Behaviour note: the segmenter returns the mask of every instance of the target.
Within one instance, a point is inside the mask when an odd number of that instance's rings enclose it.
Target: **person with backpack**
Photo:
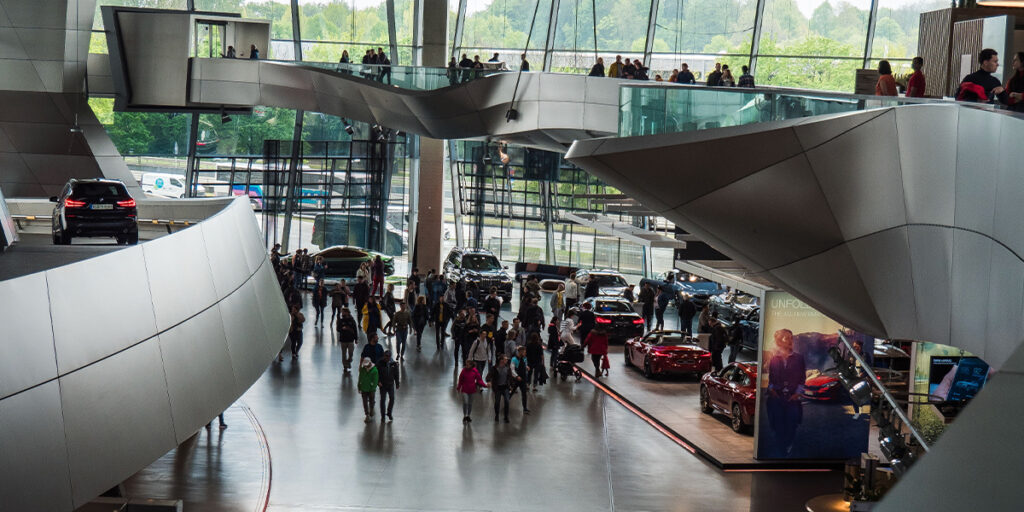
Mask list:
[[[342,362],[345,374],[349,372],[353,357],[355,344],[358,338],[358,328],[348,308],[343,308],[340,316],[337,321],[337,328],[338,336],[342,349]]]
[[[546,378],[546,374],[543,363],[544,355],[539,332],[534,332],[529,335],[526,347],[525,354],[529,371],[529,383],[535,393],[538,389],[538,385],[544,385]]]
[[[464,366],[459,375],[456,388],[462,395],[463,401],[463,410],[464,414],[463,423],[468,423],[472,421],[471,416],[474,395],[482,388],[487,388],[488,386],[482,379],[480,372],[476,368],[472,361],[467,359],[464,363]]]
[[[494,406],[495,422],[497,422],[499,417],[499,412],[503,409],[504,422],[509,423],[509,416],[510,391],[512,380],[512,372],[509,366],[508,358],[504,355],[499,355],[496,365],[493,365],[487,375],[486,381],[491,388],[494,396]]]
[[[416,348],[417,352],[421,350],[422,335],[429,320],[428,299],[422,295],[417,297],[415,306],[412,312],[412,324],[415,331],[417,344]]]
[[[314,325],[320,324],[322,327],[325,316],[324,312],[326,308],[328,300],[328,291],[322,280],[318,280],[315,288],[314,288],[312,301],[316,313],[314,321]]]
[[[462,332],[459,342],[461,346],[463,358],[470,359],[469,354],[469,350],[478,337],[481,330],[478,315],[470,309],[466,315],[466,322]],[[485,368],[481,366],[477,368],[482,372]]]
[[[385,422],[385,414],[389,422],[393,421],[393,410],[395,398],[395,391],[400,388],[400,373],[398,365],[391,357],[391,352],[385,349],[383,357],[377,362],[378,380],[378,385],[380,393],[380,402],[381,422]]]
[[[332,314],[331,323],[333,324],[343,308],[347,309],[348,305],[347,302],[349,291],[344,279],[341,279],[330,293],[331,299]]]
[[[487,336],[487,332],[481,329],[477,331],[479,334],[469,347],[466,353],[466,358],[474,362],[475,366],[480,369],[486,368],[488,361],[492,358],[492,353],[490,341]]]
[[[357,388],[361,395],[365,417],[364,421],[368,423],[372,420],[375,410],[375,395],[379,380],[379,373],[377,368],[369,357],[364,357],[361,362],[359,373]]]

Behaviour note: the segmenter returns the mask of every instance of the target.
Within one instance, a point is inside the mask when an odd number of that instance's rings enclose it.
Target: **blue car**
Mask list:
[[[640,283],[641,288],[647,283],[651,284],[658,293],[669,291],[675,301],[684,298],[690,299],[699,310],[707,304],[711,297],[726,292],[718,283],[706,280],[679,270],[673,270],[660,274],[656,279],[642,279]]]

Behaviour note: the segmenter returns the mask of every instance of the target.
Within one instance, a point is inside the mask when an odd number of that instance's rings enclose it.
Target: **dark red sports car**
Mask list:
[[[716,410],[726,414],[731,420],[731,427],[736,432],[741,432],[747,429],[754,422],[757,375],[757,364],[752,362],[747,363],[737,362],[728,365],[718,372],[709,372],[702,377],[700,392],[700,404],[702,412],[710,414]]]
[[[645,376],[649,378],[661,374],[691,374],[698,375],[711,370],[711,353],[701,347],[693,340],[680,331],[666,331],[653,331],[644,336],[631,339],[625,343],[624,352],[627,366],[634,365],[642,368]]]
[[[808,377],[805,382],[803,396],[808,399],[821,402],[834,401],[839,401],[849,396],[838,378],[838,370],[833,368],[820,372],[814,371],[810,372]]]

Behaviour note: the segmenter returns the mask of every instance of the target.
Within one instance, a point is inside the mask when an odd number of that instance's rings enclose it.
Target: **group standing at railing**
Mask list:
[[[961,82],[956,94],[956,100],[979,103],[988,103],[1004,107],[1017,112],[1024,112],[1024,52],[1018,52],[1014,55],[1012,63],[1014,72],[1010,79],[1004,84],[994,74],[999,66],[999,53],[992,49],[982,49],[977,58],[980,69],[965,76]],[[913,73],[908,77],[905,89],[905,97],[925,97],[926,80],[923,72],[924,60],[919,56],[913,59],[911,66]],[[899,96],[899,90],[892,72],[891,64],[886,60],[881,60],[878,66],[879,78],[876,84],[875,96]]]

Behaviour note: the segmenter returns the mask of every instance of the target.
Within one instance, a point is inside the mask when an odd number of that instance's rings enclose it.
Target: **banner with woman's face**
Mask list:
[[[843,327],[786,292],[767,292],[762,313],[764,337],[759,367],[758,416],[755,437],[755,451],[757,459],[809,459],[842,460],[856,457],[867,449],[869,430],[869,407],[855,407],[838,378],[828,350],[837,346],[842,354],[847,352],[837,334]],[[874,346],[874,338],[843,330],[864,360],[870,364]]]

